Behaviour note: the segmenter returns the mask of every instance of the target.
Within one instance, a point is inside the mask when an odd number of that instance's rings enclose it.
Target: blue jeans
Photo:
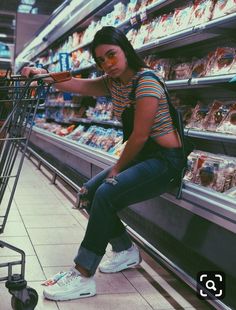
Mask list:
[[[132,244],[124,226],[118,216],[117,212],[132,204],[156,197],[166,191],[171,180],[179,176],[184,163],[181,149],[165,149],[161,149],[141,160],[136,160],[127,168],[113,178],[107,178],[110,168],[103,171],[84,184],[81,190],[81,202],[83,206],[89,213],[89,219],[85,235],[74,261],[75,263],[80,265],[89,271],[92,276],[95,273],[109,242],[112,244],[113,251],[117,252],[128,249]]]

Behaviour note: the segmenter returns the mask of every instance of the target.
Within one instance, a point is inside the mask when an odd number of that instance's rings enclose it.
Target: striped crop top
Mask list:
[[[135,94],[136,99],[150,96],[155,97],[159,100],[159,102],[155,117],[153,127],[152,125],[150,136],[154,138],[159,137],[174,131],[175,129],[170,115],[169,108],[166,96],[163,88],[159,82],[155,78],[151,76],[144,76],[139,79]],[[126,84],[121,83],[118,79],[114,79],[106,75],[106,80],[110,90],[113,107],[113,115],[116,119],[121,120],[121,115],[125,108],[131,104],[135,104],[135,102],[131,102],[128,95],[132,92],[133,81],[139,77],[139,74],[145,71],[150,71],[150,69],[143,69],[135,74],[131,80]],[[158,74],[154,71],[153,71],[156,75]]]

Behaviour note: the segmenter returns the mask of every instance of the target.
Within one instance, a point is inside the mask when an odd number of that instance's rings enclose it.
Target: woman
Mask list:
[[[184,161],[179,135],[173,124],[169,111],[166,96],[162,85],[153,77],[153,73],[136,53],[125,35],[118,29],[111,27],[104,27],[96,33],[92,45],[92,54],[98,67],[104,71],[104,75],[95,79],[83,79],[71,78],[63,82],[58,82],[57,86],[60,90],[74,93],[78,91],[81,95],[100,96],[110,95],[112,99],[114,116],[122,120],[125,136],[128,140],[120,157],[114,166],[100,173],[86,183],[82,188],[80,193],[82,206],[87,209],[90,215],[85,235],[74,261],[76,266],[68,272],[63,273],[59,281],[44,290],[44,296],[49,299],[56,300],[66,300],[96,295],[96,287],[93,277],[109,243],[111,243],[113,251],[113,257],[109,260],[101,263],[99,268],[101,272],[110,273],[118,272],[127,268],[137,266],[141,260],[139,250],[132,243],[123,225],[116,213],[131,204],[155,197],[165,191],[172,179],[179,177]],[[25,67],[22,71],[23,75],[46,73],[43,69]],[[137,83],[134,98],[130,99],[130,94],[136,81]],[[152,73],[142,76],[143,71]]]

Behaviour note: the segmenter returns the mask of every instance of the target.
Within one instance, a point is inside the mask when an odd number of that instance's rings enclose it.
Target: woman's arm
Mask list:
[[[105,96],[109,95],[109,92],[105,84],[104,77],[99,77],[94,79],[74,78],[73,77],[69,80],[64,82],[57,82],[56,85],[57,89],[68,92],[75,93],[79,93],[80,95],[87,96]],[[24,67],[21,71],[21,75],[28,77],[31,75],[43,74],[47,74],[47,70],[40,68],[28,67]],[[48,82],[53,82],[53,79],[49,78],[44,79]]]
[[[151,97],[145,97],[141,98],[136,101],[136,109],[135,113],[134,126],[133,130],[119,159],[110,172],[109,177],[115,176],[117,174],[127,167],[128,165],[142,149],[150,134],[151,128],[154,122],[154,120],[159,103],[157,98],[149,96]]]

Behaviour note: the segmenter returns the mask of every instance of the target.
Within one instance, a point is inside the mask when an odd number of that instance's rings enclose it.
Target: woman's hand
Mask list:
[[[24,67],[21,71],[21,75],[27,77],[27,78],[35,75],[42,74],[46,74],[48,73],[46,69],[33,67]]]
[[[120,172],[116,166],[115,164],[110,171],[107,177],[108,178],[113,178],[114,177]]]

